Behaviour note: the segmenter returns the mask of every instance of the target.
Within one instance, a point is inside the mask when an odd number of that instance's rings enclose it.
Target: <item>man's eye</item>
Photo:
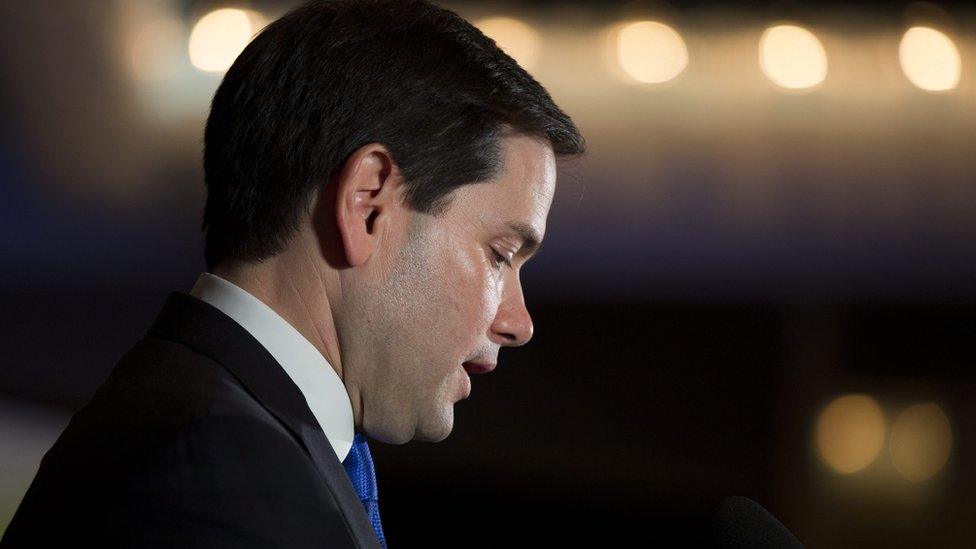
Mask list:
[[[504,263],[509,263],[506,257],[500,254],[493,248],[491,250],[492,260],[492,264],[494,268],[498,269]]]

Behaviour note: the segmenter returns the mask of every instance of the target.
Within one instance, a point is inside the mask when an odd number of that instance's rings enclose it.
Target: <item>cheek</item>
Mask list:
[[[443,301],[431,312],[433,322],[442,326],[441,334],[452,334],[457,348],[449,350],[458,353],[470,353],[484,338],[500,302],[503,287],[501,280],[505,267],[495,270],[481,245],[464,242],[444,234],[436,249],[445,250],[431,266],[430,280],[440,286],[436,291]],[[440,337],[440,344],[444,346],[444,338]],[[443,353],[449,349],[440,349]]]
[[[475,252],[466,253],[456,248],[446,255],[435,272],[430,273],[432,280],[441,287],[436,292],[440,297],[436,306],[431,307],[426,314],[429,323],[424,329],[430,336],[431,351],[444,358],[444,368],[452,370],[458,366],[457,361],[467,358],[487,342],[488,332],[499,303],[501,286],[497,274],[485,260],[480,260]]]
[[[475,250],[465,258],[466,267],[462,269],[466,276],[459,278],[455,296],[458,296],[457,310],[464,311],[469,330],[477,328],[486,328],[491,321],[500,302],[502,287],[501,277],[505,267],[497,271],[486,258],[484,252],[480,250]]]

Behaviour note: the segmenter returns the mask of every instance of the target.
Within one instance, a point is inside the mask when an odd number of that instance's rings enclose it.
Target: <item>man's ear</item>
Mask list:
[[[332,182],[336,185],[335,206],[335,217],[346,260],[352,266],[361,265],[375,252],[380,234],[377,226],[386,222],[385,216],[399,205],[399,193],[403,178],[388,149],[380,143],[372,143],[360,147],[349,156]]]

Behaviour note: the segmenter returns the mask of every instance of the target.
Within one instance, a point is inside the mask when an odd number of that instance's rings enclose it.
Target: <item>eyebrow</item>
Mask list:
[[[520,222],[508,222],[507,227],[519,236],[523,243],[517,255],[523,255],[527,258],[532,256],[538,252],[542,246],[542,240],[540,235],[530,226]]]

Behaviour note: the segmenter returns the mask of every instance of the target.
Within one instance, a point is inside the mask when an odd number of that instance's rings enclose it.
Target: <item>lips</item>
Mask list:
[[[479,374],[491,372],[496,366],[496,364],[489,363],[473,362],[466,362],[462,364],[463,369],[469,374]]]

